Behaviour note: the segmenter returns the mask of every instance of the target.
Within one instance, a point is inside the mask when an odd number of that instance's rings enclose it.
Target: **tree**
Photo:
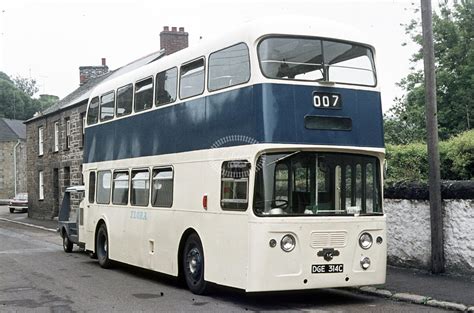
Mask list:
[[[446,5],[440,5],[440,14],[433,14],[433,30],[436,65],[437,92],[439,135],[442,140],[473,128],[474,122],[474,52],[474,1],[463,1],[450,7]],[[421,23],[418,18],[405,25],[405,30],[410,39],[420,47],[410,60],[413,64],[410,74],[398,83],[404,92],[403,97],[395,99],[395,104],[385,115],[385,138],[388,143],[401,144],[424,141],[426,137],[424,107],[424,77],[422,69],[417,69],[417,65],[421,63],[423,58],[422,44]]]
[[[40,99],[33,99],[25,90],[30,93],[35,93],[35,84],[34,80],[28,79],[16,78],[12,80],[9,76],[2,72],[0,72],[0,117],[4,117],[14,119],[26,120],[33,117],[34,113],[45,109],[59,99],[55,96],[41,96]],[[18,87],[15,81],[22,83],[22,88]]]
[[[29,96],[32,97],[39,91],[36,80],[32,78],[25,78],[18,76],[17,76],[13,78],[13,82],[15,86]]]

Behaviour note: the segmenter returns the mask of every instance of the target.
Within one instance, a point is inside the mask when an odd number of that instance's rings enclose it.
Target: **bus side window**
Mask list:
[[[99,106],[99,99],[98,97],[94,97],[91,101],[89,105],[89,108],[87,114],[87,124],[90,125],[95,124],[98,122]]]
[[[95,199],[95,195],[96,179],[96,173],[93,171],[89,173],[89,191],[88,202],[90,203],[94,203]]]
[[[100,120],[103,121],[109,120],[113,118],[114,116],[115,96],[114,90],[110,92],[101,96],[100,101]]]
[[[249,53],[246,44],[242,43],[213,53],[209,56],[209,76],[208,87],[209,91],[213,91],[240,84],[247,82],[250,78],[250,66]]]
[[[131,83],[127,85],[117,89],[117,95],[116,116],[118,117],[130,114],[132,111],[133,90],[133,86]]]
[[[135,112],[146,110],[151,108],[153,104],[153,78],[151,77],[140,81],[135,84],[135,93],[134,104]]]
[[[181,66],[180,73],[180,98],[183,99],[202,94],[204,91],[204,82],[205,78],[204,71],[204,59],[202,58]]]
[[[97,175],[98,176],[97,191],[97,198],[96,200],[98,204],[109,204],[110,202],[111,172],[109,171],[99,171]]]
[[[117,171],[119,172],[114,172],[113,187],[112,199],[112,203],[116,205],[127,205],[128,203],[129,180],[129,175],[128,171]]]
[[[244,160],[239,160],[237,161],[227,161],[222,163],[221,180],[221,208],[229,210],[240,210],[245,211],[248,206],[248,184],[250,168],[250,163]]]
[[[157,168],[153,169],[152,196],[152,206],[157,207],[172,207],[173,201],[173,181],[174,175],[173,170],[170,166],[166,168]]]
[[[159,106],[174,102],[176,100],[177,90],[177,67],[161,72],[156,75],[156,88],[155,105]]]
[[[130,197],[131,205],[142,206],[148,206],[149,196],[149,170],[148,169],[144,170],[132,170],[131,181],[131,193]]]

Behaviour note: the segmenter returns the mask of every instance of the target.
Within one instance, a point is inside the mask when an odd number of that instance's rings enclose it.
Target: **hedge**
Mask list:
[[[427,181],[429,168],[426,143],[414,143],[406,145],[386,145],[387,172],[386,179],[387,183],[403,181],[418,181],[422,182]],[[446,141],[440,142],[439,146],[440,156],[441,179],[446,180],[474,180],[474,130],[470,130],[453,137]]]

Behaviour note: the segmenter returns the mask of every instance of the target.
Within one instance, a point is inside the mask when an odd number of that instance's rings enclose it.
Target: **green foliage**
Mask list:
[[[26,120],[32,117],[34,113],[45,109],[59,99],[55,96],[41,96],[40,99],[33,99],[32,95],[37,92],[36,82],[32,79],[26,79],[19,77],[12,79],[6,74],[0,71],[0,117],[4,117],[12,119]]]
[[[474,122],[474,49],[474,1],[464,1],[451,7],[441,4],[440,13],[433,15],[433,29],[436,69],[439,136],[442,140],[452,136],[473,128]],[[398,83],[404,92],[404,96],[395,100],[395,105],[384,115],[385,125],[385,138],[387,143],[394,144],[405,144],[413,142],[422,142],[426,139],[425,120],[424,76],[422,70],[418,69],[423,57],[421,27],[421,22],[417,19],[404,26],[406,33],[413,42],[419,45],[420,49],[410,58],[413,63],[412,72]]]
[[[405,145],[386,145],[387,171],[386,182],[403,181],[426,181],[428,178],[428,164],[427,145],[420,143],[413,143]],[[470,130],[452,138],[446,141],[440,142],[439,148],[440,152],[440,156],[441,178],[445,180],[470,180],[474,179],[474,130]]]

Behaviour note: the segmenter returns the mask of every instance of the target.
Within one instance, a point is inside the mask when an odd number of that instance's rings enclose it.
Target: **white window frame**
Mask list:
[[[66,121],[66,149],[69,149],[70,147],[70,128],[71,122],[69,118],[67,118]]]
[[[44,182],[43,171],[39,171],[39,200],[44,200]]]
[[[41,156],[42,156],[44,152],[43,145],[44,135],[44,131],[43,126],[42,126],[38,128],[38,155]]]
[[[58,121],[54,123],[54,152],[58,152],[59,150],[59,123]]]

